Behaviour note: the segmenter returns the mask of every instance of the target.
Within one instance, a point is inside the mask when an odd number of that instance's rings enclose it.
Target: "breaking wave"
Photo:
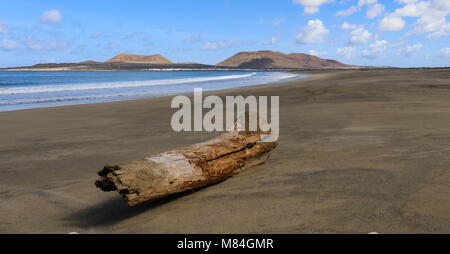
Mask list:
[[[63,85],[41,86],[15,87],[0,88],[0,95],[17,94],[43,93],[54,92],[77,91],[85,90],[104,89],[114,89],[121,88],[142,87],[146,86],[167,85],[173,85],[178,84],[193,83],[214,81],[218,81],[234,79],[239,79],[243,78],[250,77],[257,73],[249,73],[251,74],[233,75],[211,77],[189,78],[176,79],[158,80],[143,81],[123,82],[96,83],[92,84],[81,84]]]

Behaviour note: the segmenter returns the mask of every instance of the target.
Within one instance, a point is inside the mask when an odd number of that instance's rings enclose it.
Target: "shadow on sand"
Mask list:
[[[125,201],[121,197],[113,198],[84,209],[74,212],[66,218],[72,225],[84,228],[99,226],[106,226],[115,224],[121,221],[151,210],[165,204],[192,193],[192,191],[188,191],[182,193],[174,194],[170,196],[146,202],[137,206],[129,207]]]

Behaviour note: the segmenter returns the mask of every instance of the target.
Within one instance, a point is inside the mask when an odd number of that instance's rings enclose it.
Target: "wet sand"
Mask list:
[[[366,233],[374,231],[381,233],[450,233],[450,69],[409,70],[374,70],[320,71],[308,78],[284,83],[208,93],[219,95],[280,95],[280,137],[278,146],[267,163],[250,169],[224,182],[200,190],[146,203],[136,207],[128,207],[117,193],[105,193],[95,188],[96,172],[106,164],[131,160],[209,139],[215,133],[177,133],[171,130],[170,119],[173,112],[170,108],[171,97],[29,110],[0,113],[0,233],[66,233],[74,231],[81,233]]]

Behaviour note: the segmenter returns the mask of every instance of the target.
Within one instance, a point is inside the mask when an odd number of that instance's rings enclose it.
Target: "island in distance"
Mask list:
[[[162,56],[158,54],[152,55],[146,55],[128,54],[122,53],[106,61],[106,63],[132,63],[153,64],[172,64],[174,63],[163,56]]]
[[[158,54],[152,55],[120,54],[104,62],[86,61],[78,63],[53,63],[37,64],[32,66],[4,68],[0,70],[37,71],[41,70],[52,71],[78,71],[101,70],[105,71],[130,70],[185,70],[196,69],[200,70],[243,69],[259,69],[263,70],[282,69],[298,70],[311,69],[350,69],[363,68],[360,66],[349,65],[330,59],[324,59],[316,56],[300,53],[294,53],[286,54],[275,51],[266,50],[262,51],[255,51],[241,52],[215,65],[209,65],[197,63],[174,63],[163,56]]]
[[[328,69],[332,68],[334,69],[355,68],[356,66],[349,65],[341,63],[335,60],[325,59],[316,56],[300,53],[285,54],[281,52],[266,50],[264,51],[257,51],[241,52],[216,65],[222,67],[247,68],[262,69],[270,68],[279,69],[317,69],[324,68]]]

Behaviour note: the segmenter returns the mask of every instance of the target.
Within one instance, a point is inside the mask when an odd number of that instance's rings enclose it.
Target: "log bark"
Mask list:
[[[182,149],[174,150],[142,159],[116,165],[106,166],[98,173],[100,177],[94,184],[104,191],[117,191],[123,196],[130,206],[136,205],[154,199],[177,193],[195,189],[213,184],[222,181],[247,168],[264,163],[268,159],[270,151],[277,146],[277,142],[258,142],[261,138],[261,133],[255,132],[235,132],[225,133],[211,140],[193,145]]]

